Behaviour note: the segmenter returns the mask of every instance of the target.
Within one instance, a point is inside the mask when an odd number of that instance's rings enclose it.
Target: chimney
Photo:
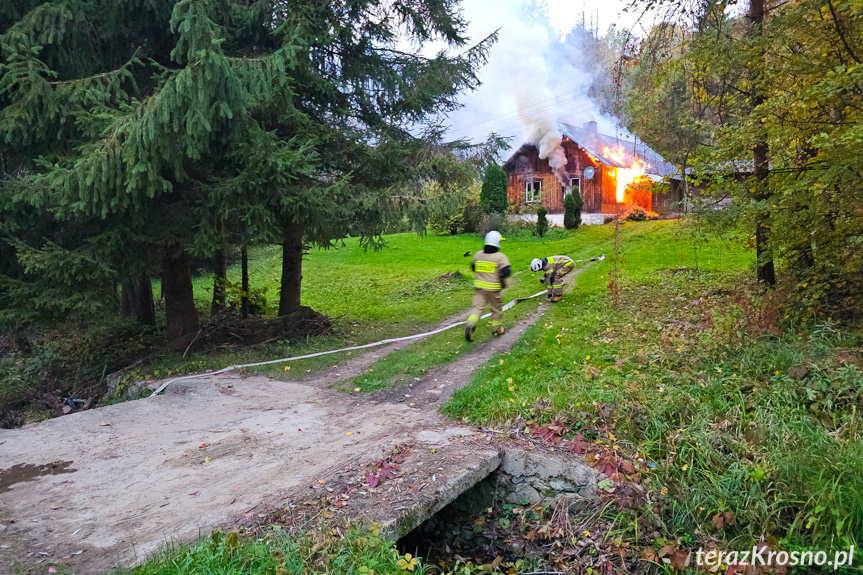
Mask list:
[[[597,133],[598,129],[596,121],[590,121],[583,124],[583,128],[588,131],[593,133]]]

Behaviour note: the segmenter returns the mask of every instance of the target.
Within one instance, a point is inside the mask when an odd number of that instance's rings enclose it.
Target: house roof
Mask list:
[[[563,122],[558,123],[561,135],[566,136],[602,164],[609,167],[622,168],[630,167],[634,163],[633,158],[638,157],[648,164],[646,171],[648,175],[662,178],[678,176],[678,169],[644,143],[640,141],[636,146],[634,142],[603,134],[590,130],[573,126]],[[625,163],[606,157],[603,153],[604,148],[621,151]],[[509,164],[522,150],[526,146],[521,146],[503,165]]]

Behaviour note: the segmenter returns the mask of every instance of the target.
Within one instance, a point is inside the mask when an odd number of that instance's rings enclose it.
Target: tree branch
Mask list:
[[[851,48],[841,28],[832,0],[826,0],[831,13],[835,26],[837,32],[846,50],[856,63],[860,64],[861,60],[859,59]]]

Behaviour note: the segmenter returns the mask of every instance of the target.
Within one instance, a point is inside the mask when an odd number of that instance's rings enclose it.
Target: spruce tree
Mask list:
[[[128,284],[123,301],[148,298],[147,290],[133,289],[156,274],[162,277],[168,335],[174,339],[196,331],[198,323],[189,270],[189,257],[209,257],[230,245],[282,244],[284,253],[280,315],[299,306],[303,250],[309,245],[327,245],[349,234],[376,248],[388,223],[408,216],[419,231],[431,212],[442,208],[470,182],[470,172],[456,155],[458,147],[443,143],[439,126],[427,120],[456,107],[456,95],[477,85],[475,71],[484,61],[493,36],[454,57],[443,53],[431,58],[395,49],[405,34],[419,47],[427,41],[442,41],[454,48],[464,47],[464,25],[452,1],[410,0],[383,4],[367,0],[338,3],[310,0],[295,3],[193,0],[31,2],[0,6],[0,150],[5,178],[0,181],[0,211],[5,215],[1,232],[21,239],[27,249],[55,256],[86,248],[100,263],[97,285]],[[37,267],[26,277],[21,263],[0,271],[38,291]],[[25,306],[21,290],[4,289],[4,306]],[[438,182],[439,195],[427,198],[422,191],[430,181]],[[19,259],[25,250],[7,242],[1,249]],[[49,248],[42,238],[57,240]]]
[[[569,230],[577,229],[581,223],[581,214],[583,206],[583,200],[580,194],[575,189],[572,193],[568,193],[564,201],[564,227]]]
[[[486,170],[483,179],[480,198],[480,205],[484,213],[493,213],[504,214],[507,210],[507,179],[506,174],[502,168],[496,164],[490,164]]]

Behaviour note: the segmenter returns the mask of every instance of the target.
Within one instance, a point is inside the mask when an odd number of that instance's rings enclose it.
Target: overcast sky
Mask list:
[[[609,26],[614,25],[620,30],[636,26],[636,34],[641,35],[637,15],[623,12],[627,0],[608,0],[585,2],[581,0],[539,0],[536,4],[524,0],[464,0],[462,6],[465,19],[469,22],[468,35],[474,44],[500,28],[499,40],[492,50],[488,63],[478,74],[484,86],[460,98],[465,107],[449,116],[450,136],[482,140],[492,131],[514,138],[513,144],[517,146],[526,135],[525,111],[529,112],[532,121],[566,119],[576,122],[598,119],[602,130],[604,118],[595,117],[596,111],[582,95],[590,80],[579,65],[579,55],[569,54],[565,61],[549,45],[556,35],[564,35],[583,20],[604,35]]]

